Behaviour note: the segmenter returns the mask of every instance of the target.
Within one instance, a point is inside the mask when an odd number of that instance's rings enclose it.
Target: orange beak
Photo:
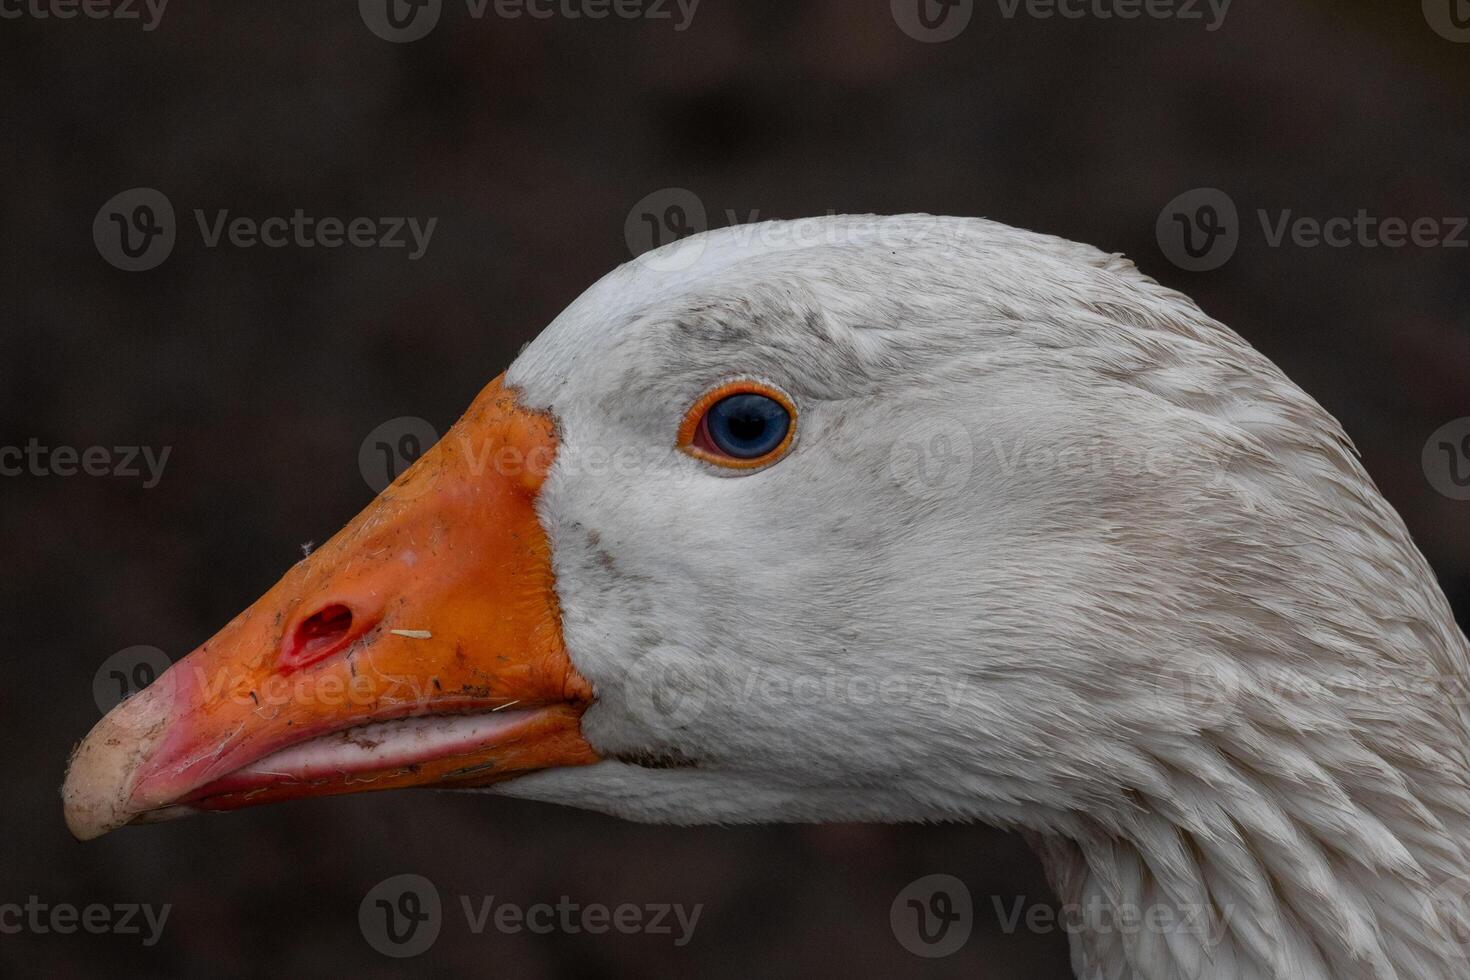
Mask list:
[[[535,499],[557,449],[552,421],[521,408],[497,378],[446,436],[345,527],[220,632],[98,723],[72,756],[63,791],[66,821],[76,838],[89,839],[121,826],[195,810],[226,810],[280,800],[411,786],[475,787],[538,769],[598,761],[580,733],[580,717],[593,694],[564,651],[547,539],[535,515]]]

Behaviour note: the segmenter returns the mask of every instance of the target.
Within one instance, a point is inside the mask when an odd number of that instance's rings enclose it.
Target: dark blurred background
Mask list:
[[[162,479],[24,474],[0,478],[4,810],[0,814],[0,902],[173,904],[161,942],[120,935],[0,934],[0,970],[9,975],[330,973],[555,976],[1068,976],[1064,934],[1003,933],[992,903],[1052,901],[1022,840],[978,827],[656,828],[516,801],[425,792],[352,796],[129,830],[83,846],[66,835],[57,794],[68,750],[97,719],[93,672],[114,651],[146,644],[181,657],[272,584],[309,541],[323,541],[373,496],[357,464],[363,437],[390,418],[421,415],[441,432],[516,352],[597,276],[629,258],[638,202],[683,188],[705,207],[709,224],[841,212],[976,214],[1122,251],[1258,345],[1344,422],[1387,497],[1400,509],[1465,621],[1470,604],[1470,504],[1436,492],[1420,461],[1431,432],[1470,413],[1470,250],[1442,247],[1271,247],[1254,215],[1449,217],[1470,214],[1470,44],[1455,42],[1452,1],[1237,0],[1215,31],[1206,19],[1042,19],[983,0],[958,38],[928,44],[900,26],[918,22],[888,0],[703,0],[690,20],[671,2],[669,18],[471,17],[463,0],[446,0],[438,26],[411,44],[379,38],[353,0],[171,3],[151,31],[142,20],[36,17],[36,0],[0,0],[0,248],[0,445],[172,447]],[[654,935],[473,935],[456,916],[460,893],[519,903],[704,903],[692,943]],[[192,211],[261,217],[436,216],[427,254],[410,262],[404,249],[205,246]],[[381,957],[358,930],[358,905],[375,883],[406,871],[427,876],[453,908],[434,948],[412,961]],[[906,953],[889,927],[889,903],[908,882],[931,872],[958,876],[976,897],[975,935],[958,954],[929,960]],[[1241,210],[1240,248],[1220,269],[1187,273],[1171,263],[1154,234],[1161,208],[1200,186],[1222,189]],[[139,186],[159,190],[178,212],[176,247],[156,269],[128,272],[108,264],[93,237],[93,219],[112,196]]]

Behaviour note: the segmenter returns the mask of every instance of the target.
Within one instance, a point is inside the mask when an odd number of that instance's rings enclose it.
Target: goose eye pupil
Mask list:
[[[735,440],[742,442],[756,442],[766,430],[767,426],[765,419],[748,416],[737,416],[731,419],[730,424],[731,433]]]
[[[771,452],[780,446],[788,433],[791,421],[789,413],[781,403],[767,396],[751,393],[742,393],[725,398],[710,408],[707,416],[710,439],[719,450],[739,459],[754,459]]]

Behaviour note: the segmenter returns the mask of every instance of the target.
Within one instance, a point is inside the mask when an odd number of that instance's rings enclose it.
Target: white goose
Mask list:
[[[1425,561],[1330,416],[1238,336],[1116,255],[978,219],[836,217],[726,229],[670,246],[612,272],[563,312],[441,441],[352,523],[210,641],[101,721],[73,755],[64,790],[67,823],[84,839],[132,822],[295,797],[414,785],[477,787],[655,822],[976,820],[1029,833],[1062,900],[1182,923],[1210,913],[1212,928],[1089,929],[1073,937],[1074,967],[1083,978],[1441,978],[1470,976],[1462,941],[1470,936],[1470,730],[1464,698],[1470,652]],[[949,469],[913,470],[915,446]]]

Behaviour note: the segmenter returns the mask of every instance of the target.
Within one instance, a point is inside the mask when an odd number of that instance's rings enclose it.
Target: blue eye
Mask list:
[[[798,410],[794,400],[772,385],[752,379],[740,379],[723,384],[707,392],[689,408],[678,431],[678,446],[687,453],[706,462],[730,469],[752,471],[762,469],[780,459],[795,444]]]
[[[740,460],[752,460],[767,455],[781,446],[791,428],[791,414],[782,403],[765,395],[747,392],[728,396],[708,408],[705,419],[709,440],[720,452]]]

